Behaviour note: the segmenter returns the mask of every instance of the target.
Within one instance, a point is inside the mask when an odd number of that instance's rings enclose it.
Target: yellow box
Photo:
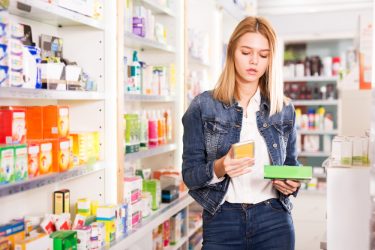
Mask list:
[[[15,243],[15,250],[36,250],[34,249],[43,250],[53,250],[53,240],[46,234],[38,234],[37,236],[29,238],[27,238],[21,241]]]
[[[253,158],[254,158],[255,143],[251,140],[248,141],[240,142],[232,145],[233,151],[233,158],[237,159],[246,157]]]

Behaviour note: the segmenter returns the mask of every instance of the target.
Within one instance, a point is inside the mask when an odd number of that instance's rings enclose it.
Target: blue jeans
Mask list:
[[[295,241],[294,229],[291,214],[287,212],[278,199],[270,199],[253,205],[245,204],[236,204],[226,202],[220,206],[219,210],[213,215],[204,210],[203,215],[203,250],[282,250],[293,250]]]

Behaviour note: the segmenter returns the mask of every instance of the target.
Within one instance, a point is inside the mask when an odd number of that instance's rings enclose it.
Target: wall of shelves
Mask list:
[[[116,172],[116,150],[107,150],[106,146],[115,143],[116,131],[116,124],[113,118],[117,116],[109,110],[116,110],[116,104],[111,101],[114,95],[110,96],[112,89],[116,89],[116,85],[110,84],[116,76],[116,57],[112,57],[116,52],[115,40],[111,40],[116,34],[111,24],[116,21],[115,16],[108,15],[105,21],[99,21],[46,2],[38,0],[34,1],[23,0],[19,1],[10,1],[9,16],[11,21],[28,24],[32,27],[33,39],[38,46],[39,34],[47,34],[63,38],[64,44],[64,57],[76,62],[93,78],[97,85],[97,91],[63,91],[39,90],[16,88],[0,88],[0,106],[17,105],[27,106],[32,105],[68,105],[70,109],[70,131],[99,131],[100,136],[100,161],[96,163],[78,166],[67,172],[51,174],[21,182],[8,184],[0,186],[1,194],[0,201],[2,205],[0,209],[1,214],[0,223],[4,223],[24,215],[41,215],[52,212],[52,201],[50,197],[54,191],[64,188],[70,189],[71,195],[71,211],[74,211],[73,206],[78,198],[87,197],[102,203],[111,202],[117,191],[116,187],[107,189],[107,184],[106,179],[111,177],[111,173]],[[106,5],[104,16],[109,12],[113,13],[117,10],[115,4],[110,3]],[[26,7],[26,11],[17,7]],[[76,46],[84,42],[85,46]]]

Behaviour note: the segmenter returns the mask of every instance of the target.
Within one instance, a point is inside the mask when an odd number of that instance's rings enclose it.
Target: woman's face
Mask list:
[[[259,33],[251,33],[249,32],[240,37],[235,52],[234,60],[235,60],[236,77],[236,81],[240,83],[258,83],[259,78],[264,74],[268,66],[269,62],[270,51],[268,39]]]

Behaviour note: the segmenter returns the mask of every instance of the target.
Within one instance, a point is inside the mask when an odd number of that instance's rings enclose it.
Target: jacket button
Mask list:
[[[265,122],[263,125],[264,128],[267,128],[268,126],[267,122],[266,124]]]
[[[277,144],[275,142],[273,145],[274,148],[277,148]]]

